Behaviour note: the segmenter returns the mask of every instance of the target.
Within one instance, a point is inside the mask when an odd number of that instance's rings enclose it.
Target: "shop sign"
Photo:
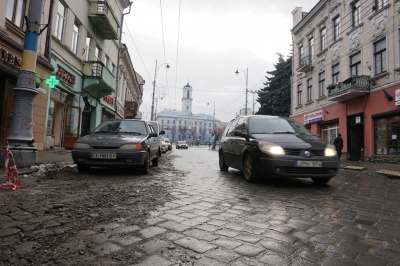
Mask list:
[[[59,68],[56,74],[57,74],[58,77],[64,80],[70,84],[73,85],[76,83],[76,78],[75,76],[71,74],[62,67],[59,64],[58,66]]]
[[[400,105],[400,89],[397,89],[395,92],[395,105],[398,106]]]
[[[323,121],[323,110],[320,110],[310,113],[304,115],[304,124],[315,123],[313,122]]]
[[[0,56],[1,60],[9,64],[10,65],[14,66],[15,68],[20,69],[21,67],[21,63],[22,63],[21,59],[17,58],[15,55],[10,52],[5,50],[4,48],[0,47]]]
[[[104,101],[113,106],[114,104],[114,98],[109,96],[104,96],[103,99]]]

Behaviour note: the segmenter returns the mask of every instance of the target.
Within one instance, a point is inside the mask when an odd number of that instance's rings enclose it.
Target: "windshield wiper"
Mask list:
[[[129,134],[142,135],[142,133],[138,132],[132,132],[122,131],[118,131],[118,133]]]
[[[295,132],[283,131],[281,132],[275,132],[272,134],[297,134]]]

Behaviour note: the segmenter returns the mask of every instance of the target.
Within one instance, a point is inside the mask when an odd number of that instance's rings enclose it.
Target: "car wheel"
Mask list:
[[[158,162],[160,155],[159,157],[160,153],[159,151],[157,154],[157,157],[153,159],[152,160],[152,166],[158,166]]]
[[[320,185],[322,184],[326,184],[332,179],[330,178],[312,178],[312,181],[316,184]]]
[[[244,178],[249,182],[254,182],[257,178],[257,174],[255,168],[254,161],[251,154],[250,153],[246,153],[244,158],[243,165],[243,170]]]
[[[222,152],[219,152],[219,167],[221,171],[227,171],[229,167],[229,165],[228,167],[225,163],[224,157]]]
[[[86,172],[90,170],[90,166],[88,165],[81,164],[77,164],[77,168],[80,173]]]
[[[150,159],[149,152],[147,152],[145,158],[143,165],[140,166],[140,171],[141,173],[146,175],[149,174],[150,170]]]

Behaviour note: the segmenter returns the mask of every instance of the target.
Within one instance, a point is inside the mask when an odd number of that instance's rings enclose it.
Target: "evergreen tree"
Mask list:
[[[279,57],[278,59],[278,63],[274,64],[275,70],[267,72],[268,76],[266,76],[267,80],[263,85],[266,86],[258,92],[258,96],[257,100],[261,106],[257,114],[269,115],[286,116],[286,117],[290,115],[291,101],[290,103],[291,91],[292,60],[291,56],[285,60],[283,55],[278,53]]]

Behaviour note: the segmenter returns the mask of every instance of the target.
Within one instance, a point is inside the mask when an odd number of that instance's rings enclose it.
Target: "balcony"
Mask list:
[[[83,90],[98,98],[101,98],[105,96],[110,95],[114,92],[115,84],[115,78],[113,74],[107,69],[101,61],[89,61],[84,63],[84,71]]]
[[[312,56],[306,55],[302,57],[301,56],[299,63],[299,68],[296,70],[299,72],[305,72],[311,70],[314,66],[314,58]]]
[[[332,84],[327,87],[328,93],[328,101],[337,101],[341,102],[349,100],[369,93],[370,87],[370,80],[369,76],[353,76],[345,80],[336,84]]]
[[[118,21],[114,15],[107,1],[95,0],[90,0],[89,12],[88,17],[93,26],[93,28],[98,34],[102,38],[108,40],[114,40],[118,39],[118,31],[119,25]]]

